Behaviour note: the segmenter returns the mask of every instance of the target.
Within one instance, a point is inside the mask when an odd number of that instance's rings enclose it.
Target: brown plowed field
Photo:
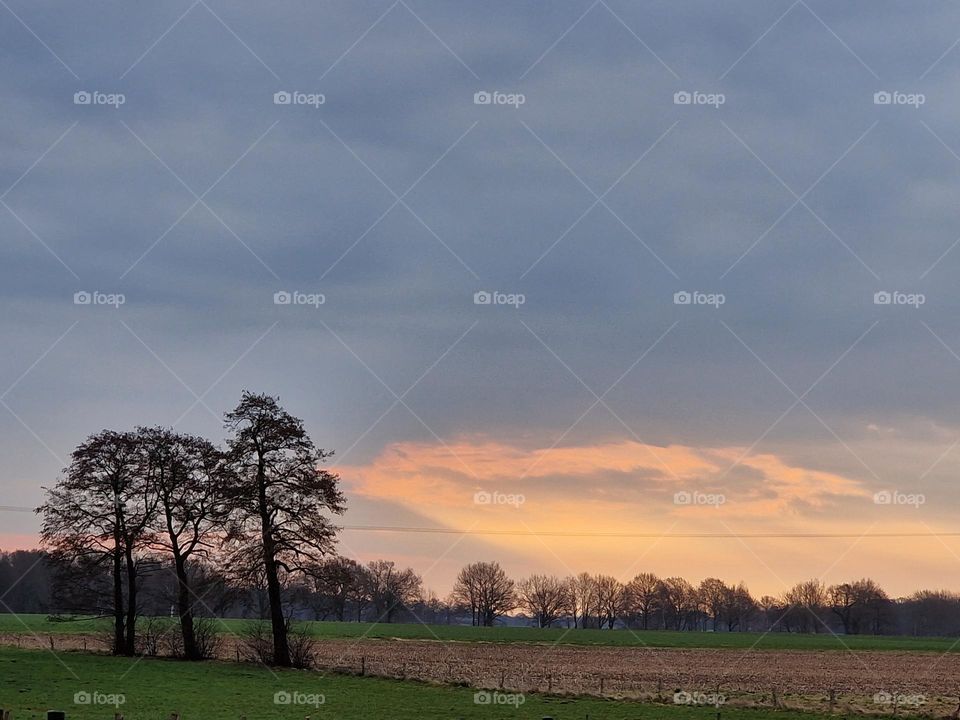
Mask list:
[[[877,692],[900,696],[899,715],[952,716],[960,703],[960,654],[883,651],[868,652],[705,649],[649,649],[540,644],[337,639],[317,641],[317,664],[322,669],[442,683],[461,683],[480,688],[503,688],[507,691],[592,694],[672,702],[675,691],[722,695],[727,705],[773,706],[774,702],[786,707],[828,711],[833,690],[835,711],[894,714],[893,702],[874,702]],[[0,643],[28,648],[52,648],[58,651],[103,650],[102,640],[95,636],[71,635],[35,636],[25,635],[0,635]],[[237,639],[227,638],[221,652],[224,659],[237,659]],[[909,704],[922,699],[923,705]]]

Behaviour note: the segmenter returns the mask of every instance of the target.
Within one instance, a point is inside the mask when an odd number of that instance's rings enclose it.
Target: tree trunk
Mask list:
[[[267,502],[266,487],[265,463],[262,455],[259,459],[257,474],[259,512],[261,521],[263,553],[274,649],[273,663],[282,667],[291,667],[291,662],[285,621],[282,605],[282,596],[279,578],[279,572],[273,539],[270,512]]]
[[[127,569],[127,597],[126,620],[126,636],[124,650],[124,654],[133,657],[136,653],[136,638],[137,598],[137,573],[132,550],[128,544],[125,550]]]
[[[189,660],[197,660],[202,659],[197,647],[192,610],[191,594],[186,569],[186,561],[178,551],[175,560],[176,573],[178,584],[178,612],[183,640],[185,658]]]
[[[115,546],[113,554],[113,572],[114,636],[112,652],[115,655],[121,655],[124,651],[126,645],[125,638],[125,625],[124,616],[122,554],[119,538],[115,535]]]

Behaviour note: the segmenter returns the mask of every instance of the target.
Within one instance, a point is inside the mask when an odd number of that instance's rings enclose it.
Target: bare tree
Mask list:
[[[356,591],[355,584],[362,581],[361,571],[363,570],[355,560],[339,556],[324,559],[319,563],[311,566],[308,572],[313,596],[312,603],[316,619],[322,620],[332,613],[338,621],[344,621],[348,602]]]
[[[689,628],[693,613],[696,607],[697,597],[695,588],[685,579],[678,577],[671,577],[663,580],[660,585],[660,597],[658,601],[664,611],[666,624],[676,630],[680,630]]]
[[[377,622],[384,621],[391,623],[397,612],[412,605],[421,596],[422,580],[411,568],[399,570],[392,561],[378,560],[368,563],[368,570],[370,578],[371,599],[375,610]]]
[[[637,574],[627,585],[627,600],[629,611],[634,614],[639,615],[641,619],[641,627],[645,630],[649,629],[650,618],[657,608],[657,600],[660,593],[660,580],[655,574],[646,572]]]
[[[569,607],[569,599],[568,584],[554,576],[535,574],[517,583],[517,604],[536,619],[538,628],[549,627],[563,616]]]
[[[785,598],[792,611],[791,614],[795,614],[795,620],[801,632],[808,632],[811,628],[814,633],[818,633],[823,625],[822,614],[827,604],[827,592],[823,582],[817,578],[797,584],[787,592]]]
[[[704,610],[712,621],[712,629],[716,631],[725,607],[730,602],[730,589],[722,580],[715,578],[706,578],[699,584],[698,594]]]
[[[614,577],[606,575],[597,575],[594,580],[597,595],[598,625],[602,626],[605,623],[609,629],[613,629],[617,620],[624,611],[626,603],[626,594],[624,586]]]
[[[595,578],[588,573],[584,572],[567,579],[568,590],[575,627],[586,628],[590,622],[591,615],[595,614],[598,618],[597,622],[599,625],[599,602]]]
[[[515,585],[497,562],[476,562],[464,567],[458,575],[452,595],[455,602],[461,602],[471,608],[472,625],[492,626],[497,618],[516,607]]]
[[[228,441],[230,465],[236,480],[231,486],[229,496],[232,519],[229,542],[239,566],[249,568],[254,557],[262,564],[267,587],[274,646],[273,659],[278,666],[291,666],[291,658],[282,595],[283,575],[301,574],[308,565],[317,563],[334,550],[336,529],[327,518],[327,514],[342,514],[345,501],[338,487],[339,476],[319,468],[332,453],[316,448],[304,429],[302,421],[286,412],[272,396],[244,392],[239,405],[225,416],[226,426],[233,434]]]
[[[55,562],[67,566],[92,561],[94,565],[109,564],[112,574],[112,613],[114,617],[113,653],[131,655],[136,653],[136,631],[138,579],[140,572],[140,552],[149,542],[148,528],[154,516],[154,508],[138,470],[137,438],[132,434],[105,430],[90,437],[73,451],[70,464],[54,488],[47,490],[47,499],[37,512],[43,515],[41,540]]]
[[[194,625],[194,606],[197,595],[191,584],[191,563],[194,558],[205,559],[220,543],[227,512],[224,493],[228,472],[222,454],[206,439],[176,433],[164,428],[138,428],[137,435],[141,466],[139,471],[146,481],[149,493],[156,497],[157,512],[155,517],[152,547],[171,556],[177,583],[176,601],[182,636],[184,657],[189,660],[203,659],[203,654],[197,643]]]

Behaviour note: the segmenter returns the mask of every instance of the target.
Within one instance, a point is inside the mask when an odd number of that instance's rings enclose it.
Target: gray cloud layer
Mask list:
[[[0,26],[2,114],[0,121],[0,206],[3,383],[4,496],[12,504],[35,504],[73,445],[98,427],[177,421],[183,429],[221,436],[216,414],[232,405],[243,387],[277,393],[326,446],[350,451],[351,464],[373,456],[388,442],[476,433],[549,446],[594,400],[626,372],[605,400],[632,431],[599,406],[571,433],[570,442],[635,434],[650,442],[749,446],[826,371],[830,371],[758,447],[870,479],[909,484],[928,464],[887,461],[866,426],[890,427],[903,444],[930,442],[942,453],[957,426],[960,337],[955,279],[960,269],[959,153],[956,28],[960,10],[948,3],[694,2],[444,3],[440,2],[230,3],[208,0],[147,5],[10,2]],[[474,306],[473,293],[482,289],[526,294],[522,308]],[[320,308],[276,306],[272,294],[281,289],[325,294]],[[77,290],[124,293],[120,309],[73,305]],[[925,293],[920,309],[874,305],[875,291]],[[75,91],[124,92],[121,108],[74,105]],[[274,105],[279,90],[325,93],[322,107]],[[680,290],[725,294],[721,308],[674,305]],[[473,104],[479,90],[525,94],[521,108]],[[722,107],[675,105],[675,91],[724,93]],[[874,105],[875,91],[925,94],[923,106]],[[367,435],[372,423],[442,356],[398,406]],[[18,517],[14,529],[30,530],[34,520]],[[949,474],[932,477],[947,494]],[[876,455],[851,457],[861,443]]]

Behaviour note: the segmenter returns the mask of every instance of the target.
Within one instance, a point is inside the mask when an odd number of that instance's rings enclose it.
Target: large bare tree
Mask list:
[[[261,567],[266,581],[274,646],[273,661],[279,666],[291,666],[291,659],[282,591],[284,580],[319,562],[334,549],[336,528],[327,517],[331,514],[341,514],[345,507],[338,476],[319,467],[333,454],[317,448],[304,429],[302,421],[286,412],[275,397],[244,392],[239,405],[225,416],[226,426],[232,433],[228,441],[228,457],[235,481],[230,485],[229,500],[232,517],[229,545],[239,568]]]
[[[204,438],[176,433],[166,428],[138,428],[137,433],[142,464],[141,473],[148,483],[148,492],[155,496],[157,509],[153,539],[153,548],[171,557],[177,582],[177,609],[183,641],[184,656],[190,660],[202,659],[203,653],[197,644],[194,623],[194,604],[198,597],[190,582],[191,562],[194,558],[205,559],[221,544],[227,513],[225,494],[229,475],[223,454]]]
[[[116,654],[134,655],[136,651],[136,625],[141,553],[149,544],[151,537],[149,530],[155,516],[155,502],[140,471],[139,441],[136,434],[104,430],[84,440],[71,454],[71,462],[53,488],[46,490],[46,502],[36,510],[42,516],[41,543],[49,550],[54,561],[67,568],[109,566],[112,579],[111,609],[114,620],[112,651]]]

